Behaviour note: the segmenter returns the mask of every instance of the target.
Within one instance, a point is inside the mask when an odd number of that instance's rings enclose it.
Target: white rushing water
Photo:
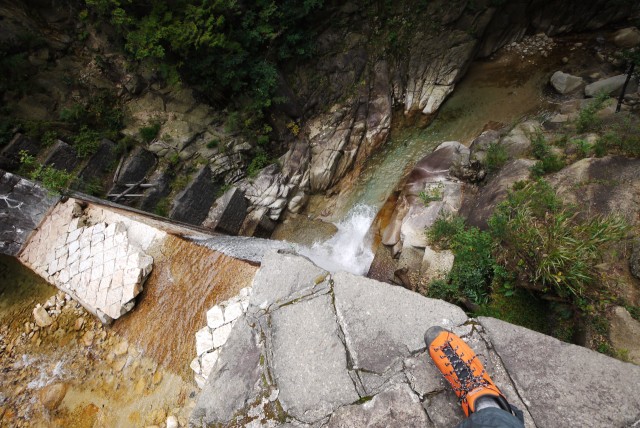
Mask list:
[[[372,241],[369,231],[376,214],[375,208],[364,205],[357,205],[346,215],[344,220],[335,224],[338,230],[328,241],[316,242],[310,246],[304,246],[284,241],[279,241],[250,237],[226,236],[217,236],[206,239],[191,238],[197,243],[232,257],[260,263],[267,251],[278,250],[297,253],[308,258],[316,265],[331,272],[344,271],[359,275],[366,275],[375,255],[371,249]]]
[[[323,242],[317,242],[309,247],[299,246],[297,249],[299,253],[309,258],[318,266],[331,272],[344,271],[359,275],[366,275],[375,255],[371,249],[372,241],[369,231],[377,211],[372,207],[364,205],[358,205],[351,209],[345,219],[335,224],[338,230],[334,236]]]

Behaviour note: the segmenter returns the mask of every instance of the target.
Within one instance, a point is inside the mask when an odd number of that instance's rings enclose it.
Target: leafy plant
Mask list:
[[[444,191],[444,184],[440,182],[441,183],[429,183],[424,191],[421,191],[418,196],[422,201],[427,206],[430,202],[442,200]]]
[[[52,165],[45,166],[36,161],[34,157],[23,150],[20,153],[20,161],[22,168],[29,171],[29,179],[40,181],[51,193],[62,193],[69,188],[75,177],[73,174],[64,170],[59,170],[51,166]]]
[[[161,126],[159,123],[153,123],[153,124],[141,128],[139,132],[142,139],[145,143],[149,143],[156,138],[160,130]]]
[[[496,143],[492,143],[487,147],[485,161],[485,165],[489,173],[499,170],[507,161],[508,159],[508,154],[505,147],[503,145]]]
[[[552,152],[551,148],[544,137],[541,133],[537,133],[532,139],[532,143],[531,150],[534,157],[539,160],[531,169],[534,176],[539,177],[545,174],[558,171],[565,166],[564,161],[559,156]]]
[[[97,152],[97,151],[100,146],[100,142],[101,134],[98,132],[90,129],[84,125],[76,135],[72,137],[74,147],[77,153],[78,157],[83,158],[90,156]]]
[[[255,155],[252,159],[247,169],[247,177],[255,177],[258,173],[261,170],[267,166],[273,163],[273,159],[272,161],[264,150],[258,149]]]
[[[580,111],[576,123],[576,130],[580,133],[599,129],[602,123],[602,121],[597,117],[597,113],[603,108],[605,103],[609,98],[608,94],[602,92],[597,95],[589,104]]]
[[[602,252],[605,244],[624,238],[628,230],[626,223],[619,217],[595,217],[588,220],[579,220],[573,208],[564,205],[545,181],[539,180],[528,184],[511,193],[505,202],[500,204],[489,221],[491,233],[498,241],[496,248],[497,259],[511,270],[517,274],[527,287],[546,293],[552,293],[563,299],[583,304],[577,300],[585,295],[588,286],[594,283],[597,273],[596,266],[602,258]]]

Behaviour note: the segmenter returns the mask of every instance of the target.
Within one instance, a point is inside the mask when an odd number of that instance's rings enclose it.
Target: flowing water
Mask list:
[[[560,59],[555,56],[545,59],[543,63],[533,63],[506,56],[494,61],[473,63],[464,79],[459,83],[432,123],[423,128],[405,123],[406,119],[401,111],[395,113],[390,138],[376,153],[368,159],[359,177],[338,195],[333,197],[317,196],[312,197],[307,210],[309,217],[334,223],[339,230],[331,239],[321,238],[323,232],[316,232],[312,223],[305,219],[305,233],[307,241],[312,236],[317,236],[316,243],[300,251],[328,270],[340,269],[361,274],[366,273],[373,258],[371,250],[371,237],[367,231],[375,216],[417,162],[442,142],[455,140],[467,145],[489,125],[494,128],[514,124],[527,116],[541,115],[554,109],[552,99],[544,94],[551,70],[557,69]],[[295,241],[296,237],[277,230],[279,239]],[[318,230],[325,230],[321,221],[317,219]],[[296,217],[288,221],[296,222]]]

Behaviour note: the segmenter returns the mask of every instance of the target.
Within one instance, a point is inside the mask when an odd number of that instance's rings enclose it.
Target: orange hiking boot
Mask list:
[[[467,417],[476,411],[476,405],[480,397],[492,397],[502,409],[511,413],[511,407],[504,396],[493,382],[474,352],[462,339],[453,333],[438,326],[434,326],[428,329],[424,337],[429,353],[436,366],[450,384],[458,397],[463,410]]]

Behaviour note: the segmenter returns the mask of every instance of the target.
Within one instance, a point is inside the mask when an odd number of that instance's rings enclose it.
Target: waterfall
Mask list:
[[[371,247],[372,241],[369,231],[376,214],[376,210],[370,206],[358,205],[350,210],[345,219],[335,224],[338,230],[334,236],[323,242],[316,242],[311,247],[298,246],[298,252],[312,260],[318,266],[331,272],[344,271],[359,275],[366,274],[374,257]]]

